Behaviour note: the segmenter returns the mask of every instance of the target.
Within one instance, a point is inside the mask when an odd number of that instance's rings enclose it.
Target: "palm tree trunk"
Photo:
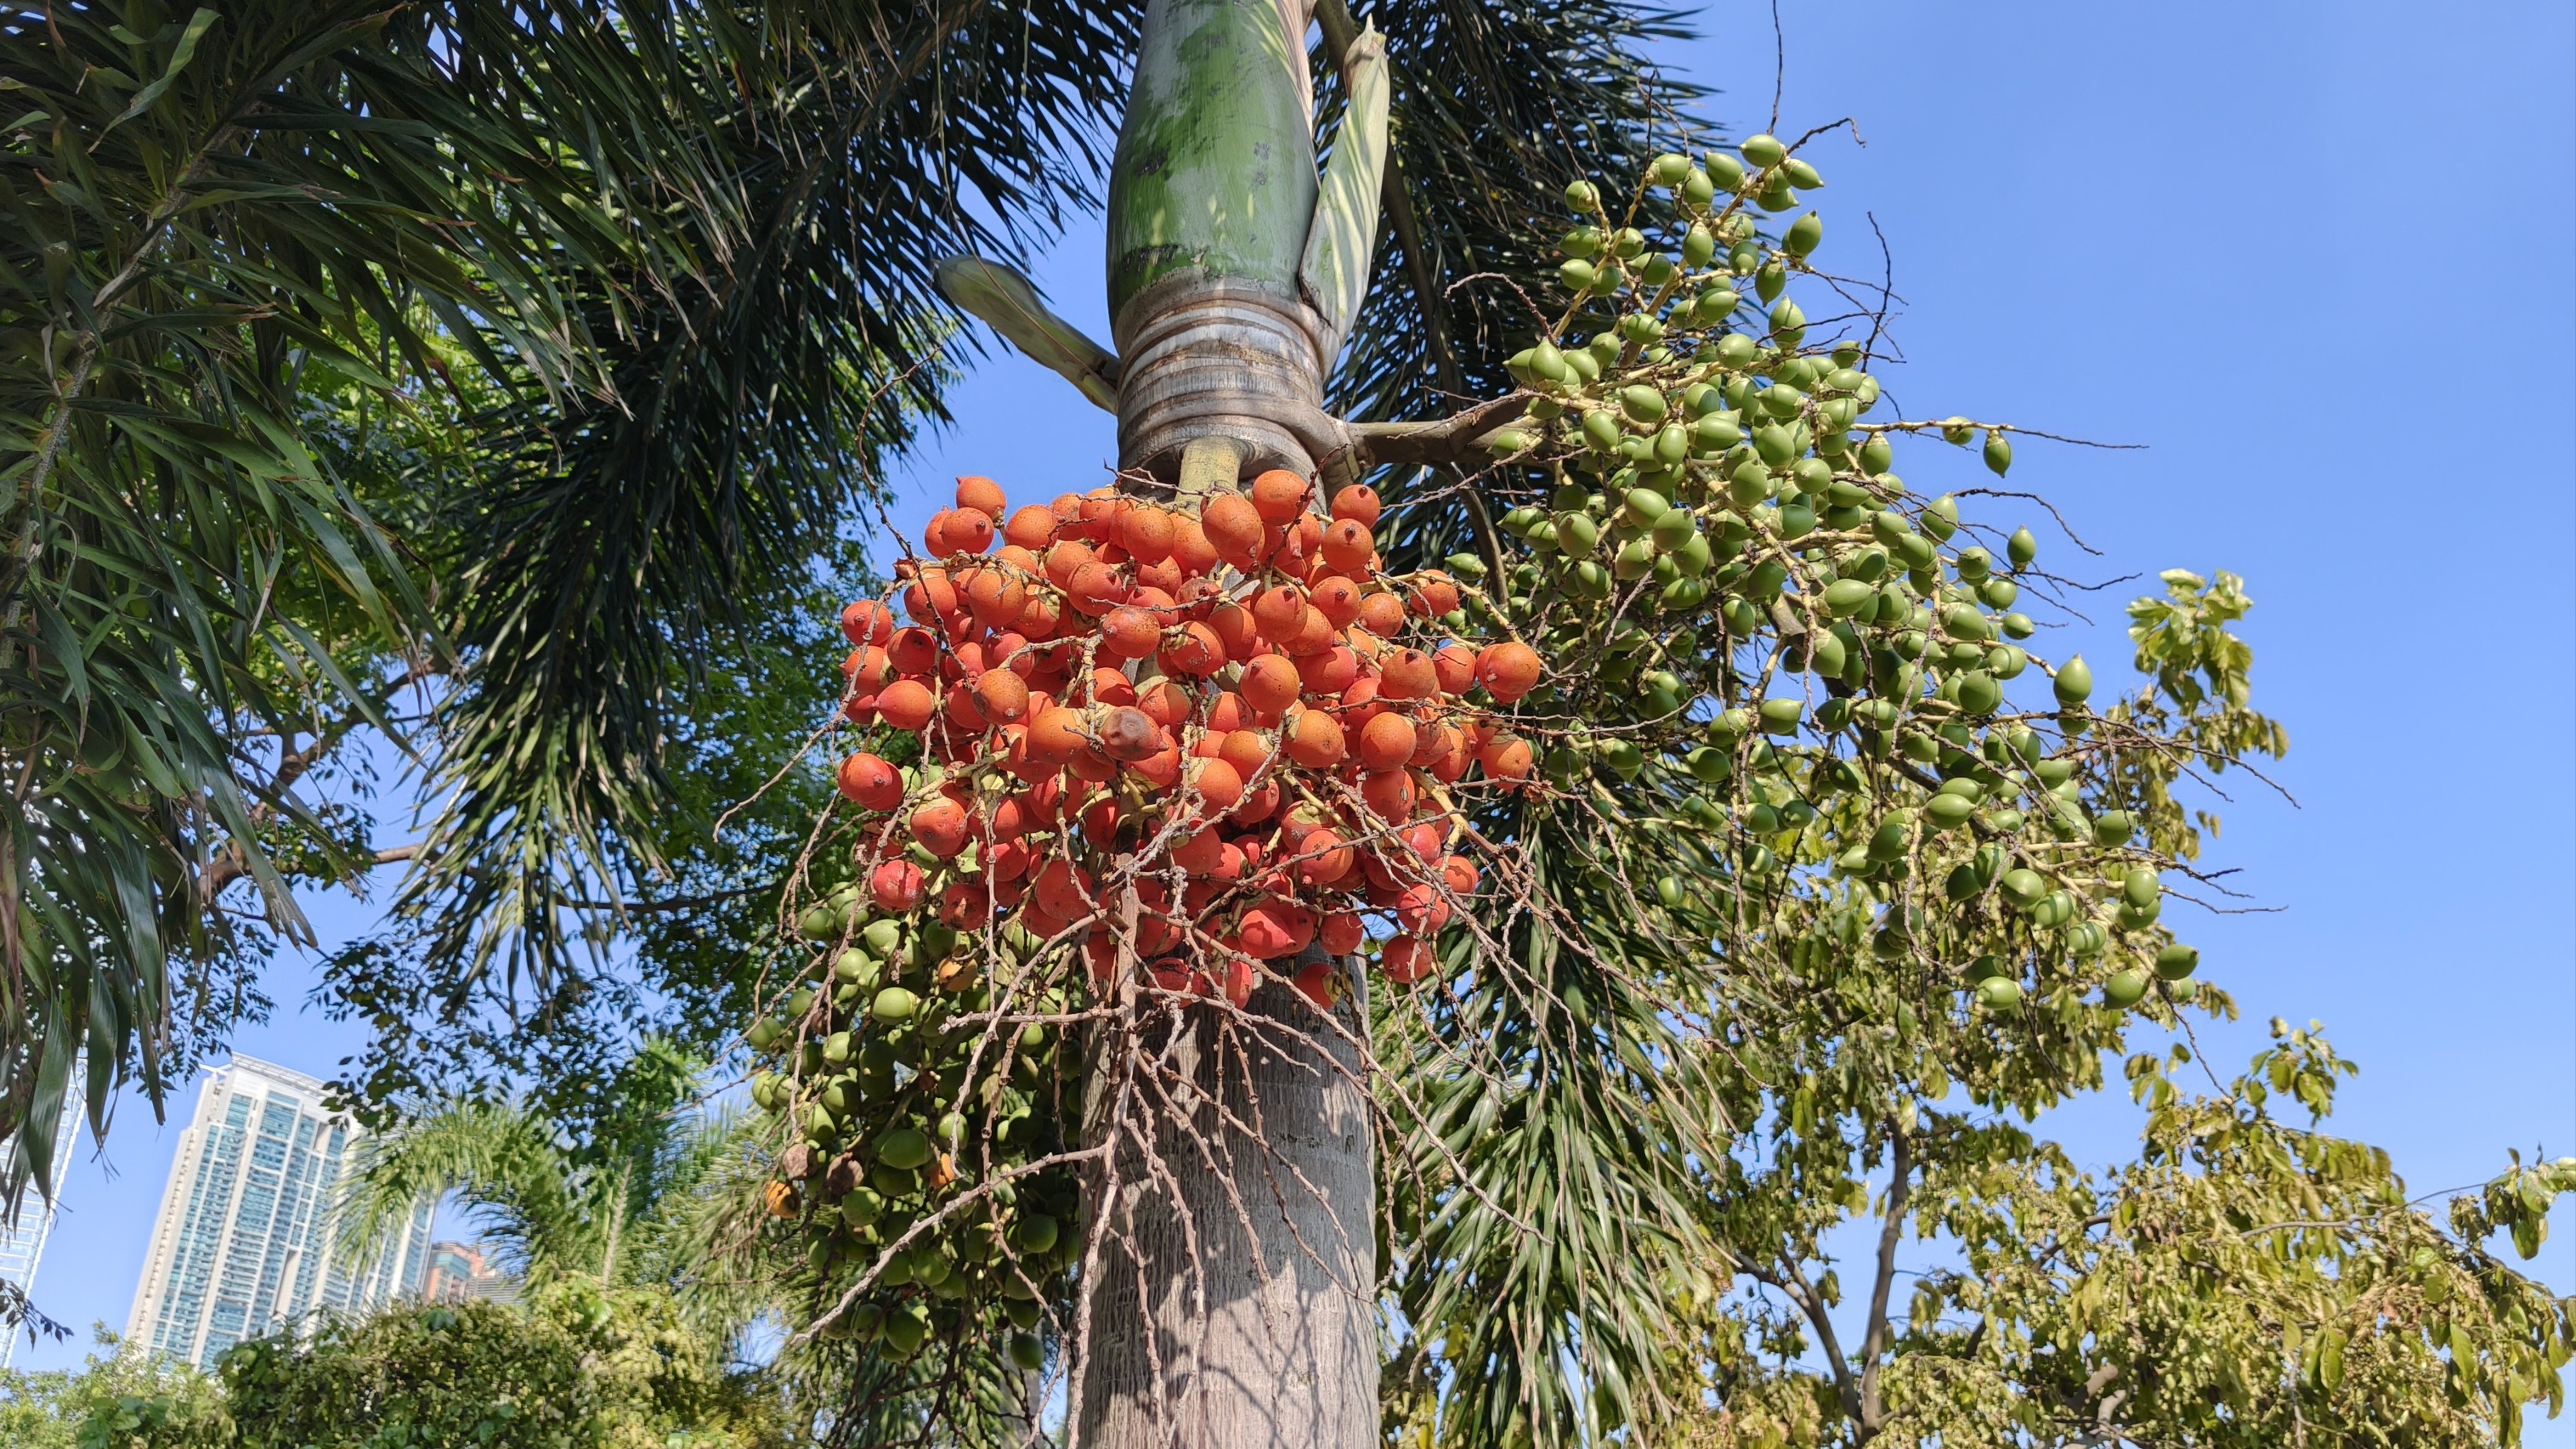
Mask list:
[[[1356,1042],[1368,1031],[1361,992],[1347,991],[1329,1028],[1291,987],[1269,983],[1255,992],[1242,1019],[1198,1009],[1155,1032],[1106,1036],[1096,1046],[1088,1122],[1117,1141],[1090,1197],[1095,1246],[1088,1260],[1075,1442],[1104,1449],[1365,1448],[1379,1439],[1373,1131]],[[1311,305],[1299,271],[1318,203],[1305,49],[1307,0],[1152,0],[1113,172],[1109,212],[1110,302],[1120,368],[1118,434],[1126,487],[1201,496],[1274,466],[1314,478],[1339,438],[1320,402],[1338,328]]]

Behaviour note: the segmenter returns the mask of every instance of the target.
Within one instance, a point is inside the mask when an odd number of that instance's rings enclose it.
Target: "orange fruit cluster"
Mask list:
[[[1292,960],[1314,942],[1336,957],[1360,948],[1372,913],[1401,929],[1378,953],[1386,976],[1409,983],[1434,969],[1428,942],[1479,884],[1480,869],[1457,849],[1456,787],[1470,778],[1525,789],[1533,753],[1484,707],[1515,702],[1540,682],[1540,657],[1517,640],[1472,648],[1431,625],[1460,607],[1457,585],[1438,571],[1387,576],[1374,537],[1381,502],[1367,486],[1345,487],[1318,513],[1306,478],[1275,469],[1193,513],[1103,490],[1012,510],[992,480],[969,476],[924,530],[925,555],[897,567],[902,623],[888,601],[858,600],[843,610],[845,717],[918,734],[924,767],[913,780],[877,753],[851,753],[837,771],[841,794],[884,819],[867,885],[880,909],[902,913],[930,898],[943,921],[965,931],[1016,921],[1042,940],[1076,942],[1100,990],[1134,968],[1156,989],[1247,998],[1266,962]],[[1329,1000],[1331,969],[1311,964],[1294,976],[1311,999]]]

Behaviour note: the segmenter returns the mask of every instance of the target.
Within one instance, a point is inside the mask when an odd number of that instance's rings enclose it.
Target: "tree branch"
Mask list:
[[[1862,1350],[1863,1366],[1860,1388],[1862,1436],[1875,1435],[1883,1427],[1885,1415],[1880,1390],[1889,1338],[1888,1308],[1898,1246],[1910,1191],[1911,1172],[1910,1137],[1892,1121],[1887,1124],[1891,1145],[1892,1180],[1888,1193],[1878,1251],[1875,1278]]]

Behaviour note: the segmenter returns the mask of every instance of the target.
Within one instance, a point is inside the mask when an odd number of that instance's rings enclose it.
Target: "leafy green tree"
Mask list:
[[[744,1378],[728,1371],[719,1348],[688,1323],[667,1289],[608,1286],[568,1277],[536,1287],[521,1304],[402,1307],[361,1320],[327,1325],[309,1342],[256,1339],[229,1352],[219,1367],[241,1449],[389,1449],[400,1445],[599,1446],[606,1449],[688,1446],[693,1449],[744,1449],[782,1443],[768,1407]]]
[[[98,1348],[78,1370],[0,1371],[0,1441],[20,1449],[230,1449],[234,1428],[218,1381],[183,1365],[155,1363],[139,1355],[120,1352],[118,1337],[101,1328]]]

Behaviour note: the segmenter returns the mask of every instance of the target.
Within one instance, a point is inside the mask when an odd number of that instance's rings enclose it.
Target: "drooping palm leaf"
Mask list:
[[[175,1030],[222,995],[225,964],[244,944],[213,898],[225,879],[250,876],[270,925],[294,934],[302,922],[259,838],[265,826],[311,819],[292,789],[295,744],[350,713],[382,723],[374,661],[422,645],[427,615],[390,540],[304,443],[299,386],[316,369],[383,390],[429,357],[422,325],[431,311],[463,316],[542,387],[580,386],[580,337],[547,295],[558,254],[606,256],[623,244],[593,204],[525,210],[501,225],[489,173],[536,170],[545,139],[447,104],[425,61],[385,43],[379,6],[251,3],[155,17],[155,7],[15,6],[0,14],[0,91],[10,115],[0,147],[0,623],[0,754],[12,803],[0,837],[0,1133],[24,1123],[0,1190],[44,1175],[66,1070],[85,1044],[94,1130],[130,1071],[158,1103]],[[318,617],[281,607],[295,596],[334,600]]]

